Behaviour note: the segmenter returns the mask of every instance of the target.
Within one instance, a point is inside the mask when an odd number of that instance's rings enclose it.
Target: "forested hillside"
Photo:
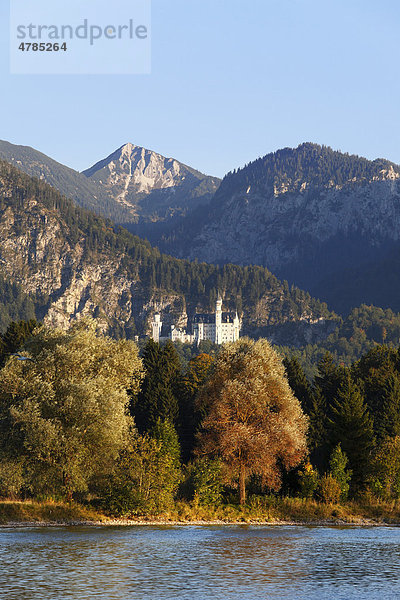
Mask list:
[[[273,326],[276,337],[283,323],[292,322],[298,324],[296,343],[324,338],[337,321],[337,317],[327,309],[326,305],[295,288],[290,289],[263,267],[243,267],[228,265],[222,267],[172,258],[161,253],[146,242],[105,220],[78,207],[42,181],[30,178],[3,161],[0,168],[0,275],[21,286],[34,302],[38,297],[39,317],[54,325],[66,327],[73,318],[86,314],[94,315],[103,329],[117,336],[146,333],[150,317],[159,310],[166,324],[175,323],[185,324],[187,317],[197,310],[211,310],[218,293],[222,294],[226,309],[237,309],[243,313],[244,331],[250,333],[265,325]]]
[[[335,151],[328,147],[307,143],[295,149],[287,148],[265,156],[226,176],[208,207],[200,208],[169,231],[155,232],[151,240],[163,249],[177,256],[217,263],[256,264],[265,266],[279,277],[309,291],[311,295],[321,298],[344,317],[355,305],[372,304],[400,311],[400,272],[398,268],[400,251],[400,167],[383,159],[373,161]]]

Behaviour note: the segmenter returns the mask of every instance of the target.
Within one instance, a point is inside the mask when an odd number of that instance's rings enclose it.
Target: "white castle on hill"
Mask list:
[[[221,344],[238,340],[240,335],[241,322],[238,316],[237,312],[222,312],[222,299],[217,299],[215,313],[205,314],[199,313],[194,316],[192,324],[192,333],[188,333],[184,330],[179,329],[172,325],[169,335],[165,337],[161,337],[162,324],[160,314],[155,314],[154,319],[151,324],[153,340],[157,342],[166,340],[179,341],[186,343],[199,343],[204,340],[208,340],[216,344]]]

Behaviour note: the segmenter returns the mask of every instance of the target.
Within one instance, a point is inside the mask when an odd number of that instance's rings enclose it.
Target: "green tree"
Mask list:
[[[35,329],[39,327],[39,323],[33,319],[34,320],[13,322],[9,325],[5,333],[1,336],[0,343],[0,350],[1,354],[0,361],[0,365],[3,366],[10,355],[20,350],[31,336]]]
[[[376,494],[386,499],[398,499],[400,496],[400,435],[392,438],[388,438],[383,441],[378,448],[373,461],[373,469],[372,486]]]
[[[319,483],[319,477],[318,472],[313,467],[309,461],[299,473],[300,495],[304,498],[311,499],[314,495]]]
[[[238,478],[240,503],[244,505],[246,496],[246,479],[253,474],[261,476],[263,480],[270,488],[279,489],[281,480],[280,466],[286,469],[296,466],[306,453],[306,440],[307,420],[302,411],[299,402],[294,396],[287,381],[281,359],[265,339],[255,341],[243,338],[236,342],[228,344],[222,349],[216,360],[213,372],[199,394],[197,401],[198,405],[206,407],[207,415],[203,421],[198,454],[219,456],[228,468],[233,479]]]
[[[86,491],[92,478],[111,471],[114,460],[125,443],[131,420],[127,413],[128,403],[127,387],[137,394],[141,378],[142,368],[135,344],[128,341],[115,341],[97,334],[94,322],[86,320],[73,325],[67,332],[43,328],[34,335],[24,350],[29,360],[20,361],[12,356],[0,372],[0,454],[3,461],[21,459],[26,477],[26,485],[35,493],[65,493],[69,499],[75,491]]]
[[[223,487],[222,462],[218,459],[214,459],[206,457],[201,457],[191,463],[187,467],[186,487],[188,497],[196,503],[203,505],[215,505],[220,504]]]
[[[158,421],[152,436],[148,434],[141,435],[132,431],[128,446],[121,452],[116,464],[112,477],[108,480],[108,488],[104,496],[105,505],[112,514],[125,515],[156,513],[171,507],[181,479],[181,473],[179,461],[179,446],[176,433],[170,423]]]
[[[175,424],[178,416],[178,397],[180,381],[180,364],[178,355],[172,343],[168,342],[162,347],[151,339],[149,339],[143,351],[143,363],[145,371],[144,381],[139,394],[131,404],[131,410],[140,433],[149,432],[156,424],[158,419],[170,421]]]
[[[368,408],[373,417],[374,431],[378,441],[383,441],[387,436],[397,435],[400,425],[400,417],[398,413],[400,406],[399,365],[397,352],[387,346],[377,346],[365,354],[353,367],[354,378],[359,381],[364,393]]]
[[[202,353],[190,361],[186,372],[182,379],[179,394],[179,432],[182,450],[183,459],[185,463],[190,459],[196,443],[196,434],[200,425],[201,421],[204,416],[200,407],[196,407],[195,401],[197,393],[206,380],[215,359],[207,354]]]
[[[169,421],[163,421],[159,418],[156,424],[150,433],[150,436],[160,444],[160,451],[168,455],[173,461],[174,468],[179,471],[180,467],[180,460],[181,450],[177,433],[173,424]]]
[[[348,459],[346,455],[341,448],[340,442],[332,451],[329,463],[330,471],[330,475],[339,483],[341,491],[341,500],[346,500],[348,496],[349,488],[349,483],[351,479],[352,472],[346,468],[348,463]]]
[[[396,374],[391,374],[388,377],[383,387],[383,398],[382,407],[380,411],[379,428],[377,432],[380,439],[385,439],[388,437],[395,437],[400,436],[400,377]]]
[[[303,369],[297,357],[294,356],[284,359],[284,364],[286,371],[289,384],[295,396],[300,402],[302,409],[309,419],[308,438],[308,447],[314,462],[318,462],[318,451],[325,442],[326,436],[325,402],[320,387],[313,389],[307,379]]]
[[[336,399],[332,406],[332,416],[329,421],[330,427],[330,439],[333,446],[339,444],[348,457],[349,465],[353,474],[353,481],[355,488],[359,489],[365,482],[369,472],[371,455],[374,445],[374,435],[372,421],[370,417],[363,397],[359,389],[348,374],[346,379],[339,389]]]
[[[336,398],[340,387],[346,379],[346,369],[336,365],[332,355],[327,351],[318,364],[318,374],[315,378],[315,386],[324,400],[324,409],[327,416],[331,416],[331,408]]]

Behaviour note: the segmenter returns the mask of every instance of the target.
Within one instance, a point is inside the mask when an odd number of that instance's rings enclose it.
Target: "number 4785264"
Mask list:
[[[24,51],[45,52],[50,52],[67,51],[67,46],[66,42],[60,45],[59,43],[32,43],[22,42],[19,46],[19,50]]]

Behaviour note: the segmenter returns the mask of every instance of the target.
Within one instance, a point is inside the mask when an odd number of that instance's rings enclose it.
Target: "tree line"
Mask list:
[[[113,340],[98,333],[94,321],[85,319],[73,325],[67,332],[46,328],[33,321],[13,323],[1,338],[0,401],[0,490],[1,496],[94,499],[112,514],[154,514],[171,506],[177,500],[215,505],[232,501],[232,493],[242,505],[250,495],[285,494],[334,502],[368,493],[377,498],[397,498],[400,494],[400,351],[381,344],[349,367],[337,366],[329,353],[319,362],[317,377],[309,382],[296,356],[283,360],[264,338],[256,341],[245,338],[220,348],[214,355],[202,353],[194,357],[184,367],[172,342],[161,345],[149,339],[140,355],[136,344],[128,340]]]
[[[229,173],[224,178],[216,195],[218,197],[230,195],[241,190],[246,191],[247,187],[251,186],[253,191],[262,186],[268,186],[272,192],[274,185],[279,186],[285,184],[292,191],[298,187],[301,183],[306,182],[312,186],[343,185],[354,179],[361,180],[370,180],[374,177],[381,177],[381,171],[392,168],[398,173],[399,166],[384,159],[378,159],[371,161],[365,158],[334,150],[327,146],[310,143],[304,143],[295,149],[285,148],[269,154],[250,163],[244,167]]]

